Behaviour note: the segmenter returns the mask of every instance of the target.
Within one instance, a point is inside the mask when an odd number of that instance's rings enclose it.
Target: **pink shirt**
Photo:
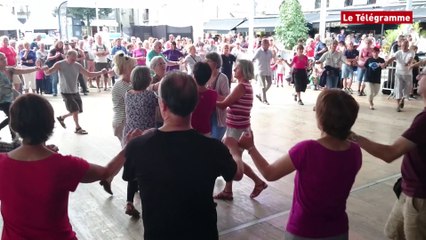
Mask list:
[[[71,156],[63,156],[59,154],[53,154],[47,158],[36,161],[19,161],[9,158],[7,154],[0,154],[0,190],[1,212],[4,222],[2,236],[2,240],[31,239],[56,240],[77,240],[76,235],[71,226],[68,216],[68,204],[69,192],[75,191],[79,183],[89,167],[89,163],[82,159]]]
[[[292,206],[286,229],[289,232],[299,237],[312,238],[321,238],[337,236],[347,233],[349,229],[346,211],[346,202],[353,184],[356,176],[362,164],[362,156],[360,148],[357,144],[351,143],[351,147],[344,151],[333,151],[326,148],[314,140],[307,140],[299,143],[289,150],[289,155],[296,169],[296,173],[294,181],[294,189]]]
[[[192,114],[191,123],[192,127],[196,130],[202,134],[206,134],[211,132],[211,117],[216,108],[216,103],[218,95],[216,91],[207,88],[207,91],[199,93],[199,100],[197,105],[195,109]]]
[[[297,55],[295,55],[293,59],[293,68],[298,69],[306,69],[306,68],[308,64],[308,57],[304,55],[300,56],[300,57]]]
[[[146,49],[142,48],[143,49],[137,49],[133,50],[133,56],[134,58],[143,57],[143,56],[145,57],[147,56],[147,52]],[[137,60],[137,64],[140,66],[145,66],[146,64],[146,57],[144,60],[140,59]]]

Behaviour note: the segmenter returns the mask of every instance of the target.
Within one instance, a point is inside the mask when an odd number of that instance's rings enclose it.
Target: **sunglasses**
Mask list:
[[[130,58],[127,56],[126,57],[124,53],[121,53],[117,55],[120,57],[124,57],[126,61],[127,60]]]

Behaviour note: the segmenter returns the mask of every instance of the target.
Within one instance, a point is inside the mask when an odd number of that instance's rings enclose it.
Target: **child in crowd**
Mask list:
[[[373,100],[374,98],[378,93],[380,89],[381,77],[381,70],[386,67],[385,65],[385,61],[383,58],[379,57],[380,49],[376,47],[374,47],[372,53],[372,57],[368,58],[366,62],[365,63],[366,73],[365,77],[365,81],[367,85],[368,93],[368,97],[371,110],[375,110]]]
[[[43,93],[43,85],[45,74],[44,76],[44,71],[42,70],[38,70],[36,73],[36,93],[42,95]]]
[[[352,96],[339,89],[325,89],[319,94],[316,105],[316,113],[317,125],[322,133],[317,140],[306,140],[298,143],[271,165],[261,154],[254,144],[252,132],[247,132],[239,139],[239,146],[247,150],[253,161],[260,172],[268,181],[275,181],[295,171],[293,202],[285,233],[285,239],[337,239],[341,240],[348,239],[349,226],[346,211],[346,202],[355,179],[362,163],[362,155],[360,147],[355,143],[347,140],[351,133],[351,129],[358,115],[359,105]]]
[[[283,61],[283,58],[279,55],[278,54],[278,59],[276,63],[275,62],[276,68],[276,85],[278,88],[280,84],[282,88],[283,86],[283,82],[285,71],[285,65]]]

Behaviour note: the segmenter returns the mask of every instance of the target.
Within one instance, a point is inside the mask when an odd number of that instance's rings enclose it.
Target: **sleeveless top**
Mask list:
[[[253,103],[253,90],[251,84],[248,82],[244,83],[239,83],[244,86],[245,92],[243,96],[231,105],[227,109],[226,121],[227,127],[239,129],[245,129],[250,127],[250,114]]]

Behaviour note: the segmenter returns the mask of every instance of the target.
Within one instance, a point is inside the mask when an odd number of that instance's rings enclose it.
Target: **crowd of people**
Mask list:
[[[419,114],[410,127],[393,145],[383,145],[353,133],[351,129],[357,118],[359,106],[352,94],[352,79],[357,75],[358,97],[368,95],[371,110],[375,109],[373,100],[380,88],[381,70],[396,61],[395,97],[399,113],[413,89],[413,69],[426,62],[413,60],[415,56],[407,36],[400,36],[391,57],[386,59],[380,57],[381,51],[371,37],[366,36],[359,47],[343,32],[332,39],[321,41],[319,35],[297,44],[293,55],[285,57],[275,44],[273,38],[257,38],[253,53],[247,57],[248,40],[241,35],[231,38],[199,40],[193,43],[188,39],[170,35],[168,41],[152,38],[143,41],[133,36],[129,41],[118,37],[112,44],[100,34],[82,39],[59,40],[47,51],[42,42],[24,43],[23,49],[16,52],[6,36],[2,37],[0,55],[1,106],[7,117],[1,124],[2,128],[9,124],[13,142],[0,157],[0,194],[1,210],[4,222],[2,239],[77,239],[67,218],[68,192],[74,191],[79,183],[99,181],[107,193],[113,194],[111,183],[122,167],[123,179],[128,182],[125,214],[139,218],[140,212],[132,202],[138,191],[141,199],[145,239],[218,239],[216,205],[214,200],[233,201],[233,181],[239,181],[246,175],[253,180],[254,186],[249,198],[257,198],[268,186],[267,181],[275,181],[296,170],[293,203],[285,234],[286,239],[348,239],[349,229],[346,201],[362,163],[361,147],[374,156],[390,162],[404,155],[402,174],[402,195],[396,203],[386,226],[386,235],[392,239],[426,239],[426,183],[425,142],[426,110]],[[317,89],[322,89],[315,105],[317,125],[321,133],[318,139],[299,142],[275,162],[267,161],[255,145],[251,128],[251,114],[254,98],[269,106],[267,92],[274,83],[282,86],[286,76],[295,87],[294,100],[300,105],[304,105],[301,95],[310,83]],[[80,124],[78,115],[84,110],[81,94],[86,95],[93,86],[99,92],[111,90],[113,107],[112,136],[116,136],[123,150],[105,167],[95,165],[77,157],[60,155],[55,147],[47,147],[45,143],[53,133],[55,119],[64,129],[66,117],[73,116],[76,134],[87,134]],[[68,113],[55,117],[53,108],[42,94],[62,95]],[[416,75],[417,92],[426,98],[426,71]],[[241,158],[246,149],[265,181]],[[222,176],[226,182],[224,190],[213,196],[215,179]],[[36,181],[38,188],[33,188],[26,183]],[[37,212],[30,219],[26,212]],[[415,210],[406,210],[415,203]]]

